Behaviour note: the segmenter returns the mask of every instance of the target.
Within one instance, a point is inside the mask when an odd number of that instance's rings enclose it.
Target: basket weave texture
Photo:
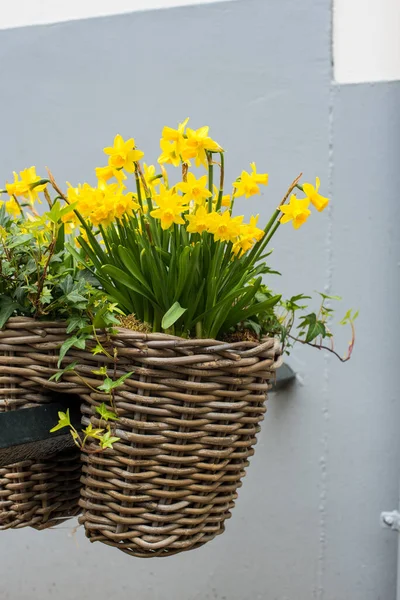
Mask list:
[[[81,465],[78,451],[65,451],[45,459],[40,462],[31,460],[19,462],[9,466],[0,468],[0,530],[12,528],[16,529],[28,526],[40,530],[56,526],[71,517],[77,516],[80,512],[79,505]]]
[[[79,450],[66,450],[39,460],[26,460],[0,468],[0,530],[30,526],[39,529],[52,527],[80,513],[79,505],[81,466]],[[46,379],[54,372],[57,360],[57,348],[65,338],[65,327],[61,331],[57,324],[39,324],[32,319],[20,318],[12,318],[0,333],[0,412],[23,409],[41,405],[51,401],[51,397],[45,394],[42,382],[42,376]]]
[[[119,417],[113,434],[122,439],[103,453],[90,453],[96,449],[90,445],[83,457],[82,515],[80,519],[90,540],[103,542],[137,557],[166,556],[199,547],[223,532],[225,519],[229,518],[250,457],[253,453],[260,422],[264,418],[266,391],[281,361],[279,342],[270,338],[261,343],[250,342],[224,343],[213,340],[188,340],[160,334],[146,334],[121,330],[113,340],[118,352],[117,376],[129,371],[134,371],[122,388],[116,388],[112,404],[104,394],[92,391],[84,396],[83,421],[97,427],[103,426],[95,407],[104,402],[115,409]]]
[[[82,523],[89,539],[114,546],[129,554],[140,557],[166,556],[199,547],[223,532],[225,520],[229,518],[251,456],[265,411],[266,392],[281,362],[279,342],[269,337],[261,343],[246,341],[227,343],[215,340],[197,339],[189,340],[163,334],[148,334],[121,329],[111,337],[99,336],[109,355],[91,353],[89,344],[87,350],[70,349],[64,363],[78,361],[74,371],[67,371],[59,383],[47,380],[57,369],[55,352],[67,335],[62,323],[36,323],[29,319],[11,319],[0,339],[0,360],[21,341],[22,351],[17,353],[17,364],[24,378],[23,391],[10,397],[17,403],[35,402],[35,394],[46,388],[79,395],[82,401],[83,424],[101,428],[106,426],[95,409],[103,402],[118,414],[118,421],[112,424],[112,434],[120,438],[111,448],[98,453],[97,443],[88,443],[82,455],[83,469],[81,493]],[[111,396],[97,389],[105,377],[95,372],[107,365],[109,376],[114,379],[133,371],[123,385],[114,389]]]

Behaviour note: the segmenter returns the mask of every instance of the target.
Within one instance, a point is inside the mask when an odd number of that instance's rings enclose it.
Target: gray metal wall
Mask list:
[[[395,600],[396,535],[380,528],[379,513],[397,506],[399,394],[397,359],[400,246],[399,235],[400,85],[396,83],[339,87],[331,84],[330,0],[242,0],[230,3],[151,12],[0,32],[1,112],[0,168],[4,179],[14,170],[35,164],[41,173],[48,164],[58,179],[75,183],[92,177],[94,165],[102,164],[101,150],[117,132],[134,137],[147,154],[157,157],[159,133],[163,124],[173,124],[190,115],[195,126],[210,124],[213,136],[227,148],[228,176],[233,178],[252,160],[270,173],[270,185],[260,199],[241,200],[244,213],[259,212],[265,222],[292,179],[302,170],[309,181],[318,174],[332,198],[331,209],[314,217],[296,233],[289,225],[280,229],[273,264],[285,274],[278,284],[286,294],[325,289],[345,296],[345,305],[361,308],[354,357],[346,366],[312,349],[298,348],[289,361],[300,377],[292,391],[272,396],[257,449],[226,534],[200,550],[162,560],[139,561],[100,544],[89,545],[80,531],[73,535],[70,526],[43,533],[27,530],[0,533],[0,600],[137,598],[141,600]]]

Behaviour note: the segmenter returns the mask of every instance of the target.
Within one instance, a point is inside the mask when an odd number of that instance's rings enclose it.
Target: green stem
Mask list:
[[[141,191],[140,186],[140,182],[139,173],[136,163],[135,165],[135,177],[136,185],[138,200],[142,213],[143,213],[143,207]]]
[[[208,186],[209,190],[212,194],[213,190],[213,171],[212,158],[212,154],[209,152],[207,152],[208,166]],[[208,212],[212,212],[212,195],[208,198]]]
[[[262,246],[263,251],[267,245],[272,238],[279,227],[280,225],[280,221],[278,221],[272,229],[269,234],[264,240]]]
[[[220,210],[222,202],[223,191],[224,185],[224,153],[220,151],[220,178],[219,191],[217,203],[216,207],[216,211]]]
[[[198,339],[202,338],[202,325],[201,321],[198,321],[195,326],[196,336]]]

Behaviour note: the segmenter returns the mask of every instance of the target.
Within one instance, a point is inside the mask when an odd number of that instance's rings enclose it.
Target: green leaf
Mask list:
[[[76,291],[77,290],[72,290],[66,297],[67,300],[72,304],[77,304],[82,302],[86,302],[87,299]]]
[[[13,241],[7,244],[7,247],[10,249],[20,246],[27,243],[28,242],[34,240],[34,238],[32,234],[19,234],[18,236],[12,237]]]
[[[70,348],[75,347],[79,349],[85,349],[86,343],[86,337],[79,337],[75,335],[70,338],[67,338],[62,345],[60,349],[59,359],[57,365],[59,368],[62,361]]]
[[[318,336],[326,337],[326,330],[325,326],[323,322],[318,320],[315,312],[301,317],[301,323],[298,328],[304,329],[308,328],[305,334],[305,342],[309,343],[316,339]]]
[[[352,309],[349,309],[346,313],[342,320],[338,323],[342,325],[347,325],[348,323],[352,323],[359,315],[359,310],[355,311],[353,315],[352,313]]]
[[[19,305],[13,301],[10,297],[6,296],[0,296],[0,329],[2,329],[8,320],[13,314]]]
[[[101,439],[101,435],[104,431],[104,429],[98,428],[93,428],[92,424],[90,423],[86,428],[82,430],[83,434],[87,437],[91,437],[97,439]]]
[[[96,370],[92,370],[92,372],[93,374],[102,375],[102,376],[107,375],[107,367],[105,366],[103,366]]]
[[[120,438],[115,436],[111,436],[111,431],[107,431],[107,433],[102,436],[100,440],[100,444],[102,448],[102,449],[111,448],[112,448],[113,443],[114,443],[120,440]]]
[[[81,316],[72,316],[68,321],[68,326],[66,332],[68,334],[75,330],[79,330],[87,326],[88,324],[88,320]]]
[[[59,419],[58,424],[51,429],[50,428],[50,433],[52,433],[61,429],[65,427],[67,427],[71,426],[69,411],[69,408],[65,413],[60,411],[58,414]]]
[[[102,385],[98,386],[97,390],[98,389],[107,393],[109,393],[114,389],[118,387],[122,386],[126,379],[130,377],[134,372],[134,371],[128,372],[130,373],[125,374],[116,380],[114,382],[111,378],[107,377],[106,377]]]
[[[335,295],[328,295],[320,292],[316,292],[325,300],[333,300],[340,301],[343,299],[339,296]]]
[[[118,420],[118,417],[115,412],[113,412],[107,409],[107,407],[105,403],[100,404],[102,405],[96,407],[96,411],[100,416],[102,419],[106,421],[111,420]]]
[[[187,308],[182,308],[179,302],[175,302],[168,310],[164,315],[162,319],[161,326],[164,330],[168,330],[182,315],[186,312]]]
[[[73,371],[78,363],[78,361],[74,361],[68,365],[63,369],[52,375],[49,379],[49,381],[59,381],[63,374],[69,371]]]
[[[113,280],[114,284],[119,283],[129,288],[148,299],[152,302],[155,302],[153,295],[146,291],[146,289],[132,276],[126,273],[121,269],[112,265],[106,264],[101,267],[102,272],[110,276]]]

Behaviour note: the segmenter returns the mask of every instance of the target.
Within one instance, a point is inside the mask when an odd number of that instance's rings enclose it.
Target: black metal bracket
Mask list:
[[[58,421],[58,411],[65,412],[69,407],[71,422],[78,431],[81,419],[80,408],[80,397],[71,395],[57,394],[52,401],[45,405],[21,410],[8,411],[0,414],[0,467],[28,459],[41,459],[51,454],[74,446],[73,437],[64,429],[50,434],[50,429],[54,427]],[[271,392],[277,392],[286,388],[292,384],[296,377],[295,373],[287,364],[283,364],[278,370],[276,380],[272,385]]]

